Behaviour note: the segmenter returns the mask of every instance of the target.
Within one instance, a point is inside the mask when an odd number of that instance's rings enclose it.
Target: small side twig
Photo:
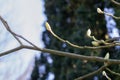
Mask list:
[[[96,74],[104,70],[108,65],[103,65],[103,66],[99,68],[99,69],[95,71],[85,75],[77,78],[74,80],[83,80],[87,78]]]
[[[111,70],[108,68],[105,69],[110,72],[112,74],[120,77],[120,73],[115,72]]]
[[[75,48],[82,49],[96,49],[107,48],[115,46],[119,46],[120,44],[111,43],[107,45],[103,46],[79,46],[70,42],[71,41],[66,40],[61,38],[53,32],[49,24],[48,23],[47,21],[46,23],[46,29],[56,38],[62,42],[66,43]],[[92,38],[94,38],[96,40],[93,35]],[[100,42],[104,43],[101,41],[100,41]],[[97,41],[98,41],[98,40],[97,39]]]
[[[20,35],[17,34],[11,30],[7,22],[0,16],[0,19],[5,27],[14,37],[20,44],[21,45],[23,45],[21,41],[19,39],[20,38],[26,41],[28,43],[36,48],[38,48],[35,44],[31,43],[31,42]],[[18,37],[19,37],[19,38],[18,38]]]
[[[109,13],[103,11],[99,8],[97,8],[97,12],[100,14],[105,14],[112,17],[116,19],[120,19],[120,17],[117,17]]]
[[[65,40],[61,38],[53,32],[48,22],[46,22],[46,28],[54,37],[63,42],[68,44],[73,47],[77,48],[81,48],[79,49],[83,48],[83,47],[76,45],[72,43],[67,40]]]
[[[23,43],[19,40],[20,39],[16,37],[16,35],[10,28],[6,21],[0,16],[0,19],[5,27],[13,36],[20,44],[21,46],[22,44]]]
[[[113,2],[115,4],[120,6],[120,3],[114,0],[111,0],[111,2]]]
[[[24,40],[31,45],[36,48],[38,48],[38,46],[37,46],[22,36],[17,34],[16,33],[17,36]]]

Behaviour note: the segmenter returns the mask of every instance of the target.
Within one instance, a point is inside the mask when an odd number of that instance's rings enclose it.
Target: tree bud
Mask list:
[[[99,14],[103,14],[103,11],[99,8],[97,8],[97,11]]]

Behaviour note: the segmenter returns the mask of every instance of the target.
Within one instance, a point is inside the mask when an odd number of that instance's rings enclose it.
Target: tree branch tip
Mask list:
[[[51,32],[52,30],[48,22],[46,22],[45,25],[47,30]]]
[[[101,14],[105,13],[99,8],[97,8],[97,12],[100,14]]]
[[[89,28],[87,31],[87,36],[90,37],[91,37],[91,30]]]

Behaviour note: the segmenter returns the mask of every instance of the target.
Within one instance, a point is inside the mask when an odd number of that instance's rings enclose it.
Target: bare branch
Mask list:
[[[111,0],[111,2],[113,2],[115,4],[120,6],[120,3],[114,0]]]
[[[112,59],[105,59],[101,57],[91,56],[86,56],[73,53],[66,52],[54,50],[48,49],[43,49],[38,47],[34,44],[20,35],[17,34],[12,31],[5,20],[0,16],[0,20],[1,20],[5,27],[14,37],[20,44],[21,45],[13,49],[0,53],[0,56],[3,56],[9,54],[13,52],[18,51],[22,49],[28,49],[33,50],[40,51],[56,55],[69,57],[72,58],[84,60],[93,61],[101,62],[109,64],[120,64],[120,60]],[[50,29],[47,31],[50,31],[54,37],[55,37],[61,41],[66,43],[74,47],[81,49],[97,49],[104,48],[113,47],[117,45],[120,45],[120,44],[119,42],[115,43],[112,43],[108,45],[95,47],[87,46],[80,46],[73,44],[70,42],[61,38],[54,33],[53,32],[49,25],[47,23],[48,28],[46,29]],[[80,79],[86,78],[100,72],[101,71],[105,68],[106,68],[106,65],[103,66],[96,71],[93,72],[88,74],[76,79],[77,80],[82,80]],[[32,46],[24,45],[23,45],[21,41],[20,42],[19,38],[23,39],[25,41],[31,45]]]
[[[45,52],[57,55],[62,56],[64,56],[72,58],[85,60],[92,61],[105,62],[107,62],[113,64],[120,64],[120,60],[110,59],[107,60],[101,57],[91,56],[86,56],[78,54],[66,52],[54,50],[48,49],[43,49],[40,51]]]
[[[33,50],[42,51],[42,49],[37,47],[37,49],[34,45],[34,47],[25,45],[21,45],[13,49],[0,53],[0,57],[14,52],[24,49],[28,49]]]
[[[79,46],[70,42],[70,41],[63,39],[54,33],[51,28],[49,24],[48,23],[47,21],[46,24],[46,29],[56,38],[62,42],[66,43],[73,47],[81,49],[95,49],[108,48],[116,46],[119,46],[120,44],[120,43],[108,43],[107,39],[106,41],[102,40],[98,40],[93,36],[91,36],[93,40],[97,41],[99,43],[107,44],[104,46],[95,46],[97,47],[89,46]]]
[[[104,14],[105,14],[112,17],[116,19],[120,19],[120,17],[117,17],[109,13],[104,12]]]
[[[22,44],[23,43],[19,40],[20,39],[16,37],[16,35],[10,28],[6,21],[0,16],[0,19],[5,27],[13,36],[20,44],[21,46]]]
[[[0,53],[0,57],[11,53],[14,52],[18,51],[19,50],[23,49],[23,46],[18,46],[20,47],[17,47],[13,49]]]
[[[39,48],[37,46],[22,36],[17,34],[16,33],[17,36],[24,40],[28,43],[36,48]]]
[[[49,53],[61,56],[66,56],[67,57],[80,59],[85,60],[93,61],[104,62],[108,62],[112,64],[120,64],[120,60],[108,59],[107,60],[103,58],[94,56],[85,56],[77,54],[65,52],[55,50],[47,49],[42,49],[38,47],[32,43],[31,42],[20,35],[17,34],[12,31],[5,20],[1,17],[0,18],[8,31],[14,36],[16,36],[18,38],[19,37],[26,41],[27,42],[33,46],[22,45],[14,49],[1,53],[1,56],[14,52],[20,50],[24,48],[25,49],[30,49],[40,51]],[[104,48],[116,46],[116,45],[117,44],[110,44],[112,45],[102,46],[95,47],[83,46],[84,47],[80,46],[81,47],[78,46],[78,48],[83,49],[95,49]],[[65,41],[66,42],[67,42],[72,45],[77,47],[76,45],[69,43],[71,42]],[[118,44],[117,45],[118,45],[120,45],[120,44]]]
[[[1,56],[17,51],[23,49],[28,49],[33,50],[40,51],[52,54],[62,56],[73,58],[83,60],[93,61],[102,62],[106,62],[112,64],[120,64],[120,60],[111,59],[107,59],[107,60],[101,57],[91,56],[86,56],[78,54],[66,52],[54,50],[48,49],[42,49],[38,47],[37,48],[32,46],[22,45],[20,46],[8,51],[0,53],[0,57]]]
[[[72,53],[64,52],[55,50],[47,49],[42,49],[38,47],[32,43],[28,40],[21,36],[13,32],[10,28],[5,20],[0,16],[1,21],[2,21],[6,28],[12,35],[17,37],[18,38],[19,37],[26,41],[27,42],[33,46],[20,45],[22,46],[17,47],[14,49],[1,53],[0,57],[1,56],[17,51],[20,50],[24,48],[25,49],[30,49],[39,51],[46,52],[57,55],[70,57],[73,58],[81,59],[86,60],[93,61],[104,62],[108,62],[112,64],[119,64],[120,62],[120,60],[109,59],[107,60],[103,58],[94,56],[85,56]],[[78,47],[76,48],[85,49],[96,49],[101,48],[112,47],[116,45],[117,44],[113,44],[105,46],[93,47],[85,46],[81,47],[83,46],[77,46],[73,44],[68,41],[64,41],[72,45]],[[118,45],[120,45],[119,43]]]
[[[120,77],[120,73],[117,73],[113,71],[108,68],[105,69],[110,72],[112,74]]]
[[[112,17],[116,19],[120,19],[120,17],[117,17],[109,13],[103,11],[99,8],[97,8],[97,12],[100,14],[104,14]],[[99,13],[99,11],[100,11],[100,12]]]
[[[99,69],[95,71],[85,75],[77,78],[74,80],[83,80],[89,77],[101,72],[102,71],[108,66],[104,65],[103,66],[99,68]]]
[[[0,20],[1,20],[5,27],[14,37],[21,45],[23,45],[21,41],[19,39],[20,38],[26,41],[28,43],[33,46],[37,48],[37,46],[29,41],[29,40],[26,39],[20,35],[17,34],[11,30],[7,22],[0,16]],[[19,37],[19,38],[18,38],[18,37]]]

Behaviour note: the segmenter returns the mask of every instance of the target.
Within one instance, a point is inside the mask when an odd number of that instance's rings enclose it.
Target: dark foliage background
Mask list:
[[[120,15],[117,13],[120,13],[120,10],[116,10],[118,9],[118,6],[115,5],[110,2],[110,0],[44,0],[45,2],[45,13],[47,17],[47,20],[51,26],[54,32],[62,38],[63,38],[70,41],[71,42],[78,45],[91,45],[91,39],[90,39],[86,36],[86,32],[89,27],[92,31],[92,35],[93,35],[98,39],[105,39],[105,35],[107,35],[106,23],[104,19],[104,15],[102,15],[98,14],[96,10],[98,7],[102,9],[103,11],[104,7],[114,7],[116,11],[116,15]],[[34,72],[33,73],[32,79],[34,80],[38,79],[41,80],[45,80],[46,76],[47,76],[49,71],[50,71],[54,72],[55,76],[55,80],[72,80],[78,77],[86,74],[96,70],[97,69],[103,64],[95,62],[89,62],[86,60],[70,59],[72,58],[66,57],[62,57],[54,55],[51,55],[53,60],[54,61],[52,65],[49,65],[46,60],[44,54],[42,54],[42,60],[37,60]],[[45,44],[45,48],[69,52],[74,52],[72,53],[78,54],[92,56],[103,56],[109,51],[112,56],[111,58],[120,58],[120,56],[114,56],[116,55],[120,55],[118,51],[117,53],[114,49],[114,48],[107,49],[91,50],[82,50],[74,48],[60,41],[59,41],[51,35],[48,31],[44,31],[43,36],[43,40]],[[36,66],[37,66],[44,63],[47,67],[47,70],[45,74],[42,77],[38,76],[38,71]],[[95,76],[99,77],[100,80],[107,80],[100,74],[95,74],[97,75],[93,76],[85,80],[92,80],[96,77]],[[114,66],[110,66],[110,68],[117,72],[120,72],[120,65],[112,65]],[[114,80],[119,80],[120,78],[119,78],[116,76],[114,76]],[[113,78],[113,75],[109,74],[110,77]],[[118,25],[120,24],[117,21]]]

